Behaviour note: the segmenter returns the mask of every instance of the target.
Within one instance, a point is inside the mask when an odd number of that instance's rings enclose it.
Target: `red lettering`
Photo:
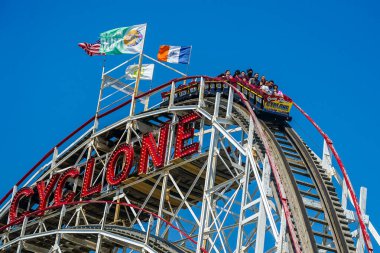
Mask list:
[[[21,188],[14,196],[11,203],[9,211],[9,217],[10,223],[18,221],[21,221],[21,217],[26,215],[26,214],[30,212],[26,211],[20,214],[20,217],[18,215],[17,213],[20,200],[25,197],[30,197],[32,196],[34,192],[32,188],[28,187],[24,187],[26,188]]]
[[[101,191],[101,184],[95,185],[96,186],[91,186],[93,177],[93,171],[95,163],[95,159],[91,158],[87,163],[83,183],[81,194],[81,198],[87,197],[96,193],[100,193]]]
[[[65,204],[73,201],[75,197],[75,193],[71,190],[64,192],[64,188],[67,182],[70,178],[75,179],[80,175],[78,168],[70,168],[62,174],[54,174],[50,179],[38,181],[36,185],[39,200],[38,213],[37,215],[42,216],[50,200],[52,200],[51,196],[55,188],[53,201],[55,205]],[[156,169],[164,166],[167,153],[167,146],[170,124],[165,124],[160,130],[157,144],[152,132],[143,135],[138,168],[138,174],[146,173],[149,159],[150,156]],[[132,145],[122,144],[112,154],[106,166],[106,181],[110,186],[114,186],[118,185],[127,179],[133,165],[134,155],[134,151]],[[199,148],[199,143],[195,142],[187,144],[188,140],[194,137],[195,128],[191,123],[201,118],[195,111],[179,118],[179,122],[177,128],[177,134],[174,154],[174,158],[181,158],[197,152]],[[94,194],[101,192],[102,186],[101,182],[92,186],[94,175],[95,159],[88,159],[84,175],[82,189],[80,196],[82,198],[88,197]],[[9,211],[9,219],[11,223],[22,221],[23,216],[29,213],[29,210],[18,214],[19,204],[23,198],[30,198],[34,193],[33,188],[27,187],[19,190],[14,196],[11,203]]]
[[[37,187],[39,198],[39,208],[37,209],[41,210],[45,209],[47,204],[49,200],[49,198],[60,175],[58,174],[56,174],[51,177],[46,187],[45,182],[46,181],[41,181],[37,182]],[[45,213],[39,213],[39,215],[43,215]]]
[[[64,197],[63,194],[63,189],[65,185],[65,184],[69,178],[77,178],[79,175],[79,170],[75,168],[71,168],[63,173],[60,177],[58,182],[57,185],[55,193],[54,198],[55,205],[58,205],[67,203],[72,202],[75,196],[75,193],[71,191],[68,191]]]
[[[124,145],[119,146],[117,150],[112,154],[110,159],[107,165],[106,175],[106,179],[109,185],[114,186],[119,184],[127,178],[131,169],[134,155],[134,151],[132,147],[133,146],[122,144]],[[123,159],[121,171],[116,176],[116,166],[119,159],[121,155],[124,155],[124,159]]]
[[[192,122],[200,118],[200,117],[197,113],[193,112],[188,114],[181,117],[180,117],[178,125],[177,136],[175,149],[175,153],[174,157],[177,158],[181,158],[192,154],[197,152],[199,147],[199,143],[198,142],[185,146],[185,141],[193,137],[194,135],[194,128],[187,124],[191,122]]]
[[[139,163],[138,174],[146,173],[147,169],[147,166],[149,155],[152,157],[153,163],[156,168],[160,168],[164,165],[166,152],[168,135],[169,129],[169,124],[165,124],[160,130],[160,133],[158,146],[157,148],[156,143],[152,133],[148,133],[143,135],[142,142],[142,147],[140,153],[140,159]]]

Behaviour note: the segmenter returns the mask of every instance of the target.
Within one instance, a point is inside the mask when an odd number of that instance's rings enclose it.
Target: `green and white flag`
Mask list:
[[[117,28],[104,32],[100,34],[100,42],[101,44],[100,49],[100,53],[103,53],[107,55],[128,54],[132,54],[141,53],[143,49],[144,42],[146,29],[146,23],[141,25],[136,25],[128,27]]]
[[[153,76],[154,68],[154,64],[142,64],[141,68],[140,79],[143,80],[152,80]],[[129,66],[128,66],[125,73],[126,75],[126,79],[129,80],[133,80],[137,79],[138,70],[139,66],[137,65],[131,65]]]

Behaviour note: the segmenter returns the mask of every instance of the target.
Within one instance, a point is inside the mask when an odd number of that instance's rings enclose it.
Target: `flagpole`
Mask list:
[[[142,49],[140,53],[138,67],[137,79],[136,80],[134,90],[132,97],[130,112],[130,117],[134,115],[136,101],[135,98],[137,96],[138,92],[139,83],[141,74],[141,70],[143,53],[144,46],[145,42],[146,30],[144,35]],[[116,200],[117,201],[114,218],[114,223],[118,222],[119,218],[120,208],[119,201],[120,203],[120,197],[118,196]],[[134,122],[131,122],[128,127],[127,132],[126,142],[130,144],[131,136],[131,130],[134,126]]]
[[[130,113],[130,117],[134,115],[135,111],[136,100],[135,97],[137,96],[138,92],[139,85],[141,74],[142,61],[146,34],[146,29],[145,32],[143,42],[142,49],[140,53],[138,65],[138,71],[136,81],[132,98],[131,102]],[[131,139],[131,127],[134,127],[134,123],[132,121],[127,131],[127,133],[126,142],[129,143]],[[146,25],[145,23],[146,27],[145,30],[147,27],[147,23]]]
[[[134,90],[131,103],[130,116],[133,116],[135,112],[135,106],[136,102],[135,97],[137,96],[138,90],[140,79],[141,74],[142,58],[142,53],[140,53],[138,66],[138,70],[136,82],[134,88]]]
[[[192,51],[192,46],[190,46],[190,50],[189,61],[187,65],[186,71],[186,75],[188,75],[189,68],[190,64],[190,62]]]
[[[142,49],[140,53],[138,65],[138,70],[136,82],[134,89],[134,91],[131,103],[130,116],[133,116],[135,112],[135,106],[136,102],[135,97],[137,96],[138,90],[141,74],[142,61],[144,48],[145,43],[146,31],[145,29],[145,37],[144,37]],[[145,24],[146,26],[147,29],[147,24]]]
[[[104,82],[105,69],[106,59],[106,55],[104,55],[102,68],[101,85],[100,89],[99,94],[98,100],[97,107],[94,120],[94,125],[93,132],[94,134],[98,127],[98,116],[100,108],[100,103],[102,98]]]

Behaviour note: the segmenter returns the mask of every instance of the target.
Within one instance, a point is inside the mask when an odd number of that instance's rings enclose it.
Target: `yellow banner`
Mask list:
[[[270,110],[282,113],[289,113],[291,109],[292,105],[292,102],[289,102],[282,99],[270,99],[270,97],[269,97],[264,100],[264,109],[269,110]]]

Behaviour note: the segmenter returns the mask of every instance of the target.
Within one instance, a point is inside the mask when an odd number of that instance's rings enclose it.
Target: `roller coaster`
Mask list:
[[[132,88],[119,79],[111,77],[112,70],[102,73],[102,81],[96,114],[55,146],[0,200],[0,252],[159,252],[325,252],[373,252],[370,233],[379,244],[380,238],[365,212],[366,189],[362,188],[358,199],[342,162],[330,139],[312,119],[288,97],[279,98],[268,96],[240,81],[202,76],[180,77],[145,92],[133,93]],[[324,144],[323,152],[319,155],[311,149],[292,127],[290,111],[292,106],[299,110],[320,133]],[[333,168],[333,157],[340,169]]]

